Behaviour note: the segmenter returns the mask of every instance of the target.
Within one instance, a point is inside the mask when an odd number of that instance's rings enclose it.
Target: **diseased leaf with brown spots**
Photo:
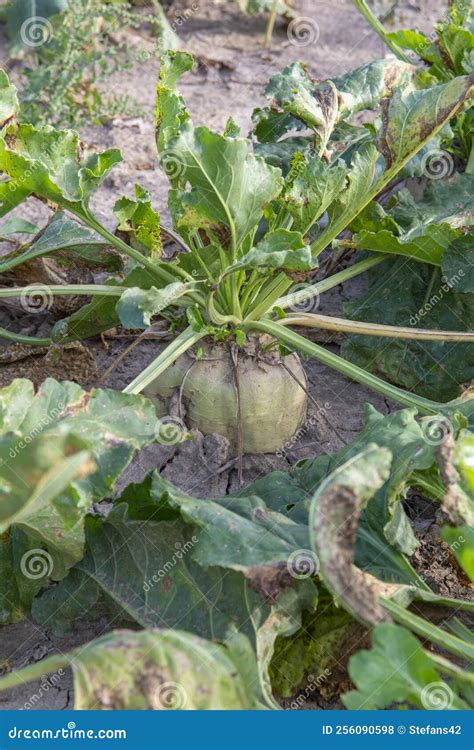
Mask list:
[[[247,640],[242,636],[235,635],[221,646],[186,632],[151,629],[143,632],[114,631],[68,654],[55,655],[0,680],[0,690],[72,666],[74,678],[74,709],[79,710],[204,710],[255,709],[261,707],[255,657]]]

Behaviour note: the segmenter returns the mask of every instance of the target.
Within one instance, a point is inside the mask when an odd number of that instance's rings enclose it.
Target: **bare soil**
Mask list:
[[[299,15],[311,19],[312,43],[299,43],[287,35],[286,24],[278,20],[270,49],[262,47],[267,17],[244,17],[233,0],[201,0],[198,7],[177,28],[183,47],[194,53],[199,64],[197,71],[184,79],[181,87],[194,121],[221,130],[230,114],[245,132],[249,131],[251,111],[265,101],[261,93],[270,76],[295,60],[303,59],[314,77],[325,78],[387,53],[382,43],[348,0],[294,0]],[[104,222],[113,227],[111,208],[118,197],[131,194],[136,182],[154,193],[156,208],[166,217],[167,180],[157,167],[153,128],[153,111],[158,62],[153,59],[113,78],[109,85],[136,98],[148,114],[147,118],[117,118],[106,126],[85,128],[80,135],[90,147],[120,147],[125,159],[107,180],[93,206]],[[308,418],[303,434],[283,459],[273,455],[244,457],[244,478],[245,484],[274,469],[285,469],[300,459],[336,450],[351,441],[361,428],[365,401],[387,414],[391,406],[384,399],[313,361],[305,363],[311,396]],[[237,466],[229,460],[225,443],[216,436],[196,436],[195,440],[179,446],[153,446],[141,452],[120,482],[120,489],[132,481],[138,481],[151,469],[160,468],[169,480],[200,497],[218,497],[237,489]],[[87,343],[88,355],[82,368],[76,364],[81,349],[66,349],[59,360],[48,360],[47,352],[38,352],[34,358],[25,357],[21,349],[0,352],[0,384],[5,384],[15,377],[29,377],[38,382],[46,376],[68,377],[88,387],[98,384],[99,378],[134,339],[119,331]],[[0,644],[0,669],[18,668],[56,651],[66,651],[107,630],[107,622],[92,626],[81,623],[72,637],[56,638],[29,620],[2,629]],[[100,384],[120,390],[154,358],[163,342],[145,340]],[[394,28],[411,24],[428,31],[443,12],[442,0],[420,0],[416,2],[400,1],[391,21]],[[52,311],[28,315],[11,305],[0,308],[0,325],[31,335],[46,335],[52,321]],[[422,518],[420,532],[424,545],[417,560],[420,568],[429,568],[440,581],[430,561],[437,548],[430,531],[435,522],[434,510],[413,505],[413,521]],[[40,709],[67,708],[72,706],[71,676],[67,673],[57,686],[43,692],[32,708]],[[323,296],[318,309],[327,313],[341,312],[342,303],[362,291],[364,280],[358,279]],[[0,709],[24,707],[41,688],[34,683],[0,695]],[[454,561],[446,560],[440,592],[456,596],[461,585]],[[44,207],[33,199],[28,204],[28,217],[39,223],[47,218]],[[179,18],[185,8],[196,8],[190,1],[171,4],[171,15]],[[304,708],[339,707],[338,701],[308,701]],[[337,352],[337,339],[329,345]],[[7,54],[4,48],[0,50],[5,63]]]

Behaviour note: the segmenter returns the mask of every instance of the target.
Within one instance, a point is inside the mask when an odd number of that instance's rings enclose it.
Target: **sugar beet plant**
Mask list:
[[[110,278],[105,284],[50,286],[47,294],[93,297],[91,302],[54,326],[50,339],[29,339],[4,330],[1,335],[30,344],[62,343],[90,336],[121,323],[127,329],[146,329],[157,314],[168,320],[174,335],[172,341],[125,390],[132,395],[146,390],[166,412],[171,391],[178,387],[190,426],[227,435],[235,452],[272,452],[295,432],[305,415],[306,397],[305,376],[296,352],[318,359],[351,378],[400,403],[430,415],[472,411],[472,400],[461,399],[443,405],[396,387],[310,341],[293,328],[312,327],[393,339],[472,343],[474,334],[465,330],[430,330],[355,321],[298,311],[298,305],[347,280],[407,251],[377,252],[316,283],[307,282],[318,267],[318,257],[358,220],[372,228],[376,219],[377,198],[447,124],[468,105],[473,80],[463,75],[431,88],[416,89],[412,66],[398,61],[375,61],[340,78],[314,85],[301,64],[292,65],[268,84],[269,108],[255,112],[256,154],[230,117],[223,134],[194,126],[176,84],[181,76],[192,68],[193,60],[186,52],[169,52],[163,57],[157,94],[156,135],[161,164],[171,182],[168,204],[174,227],[162,226],[148,194],[137,185],[134,197],[120,198],[115,207],[119,230],[113,235],[91,212],[90,199],[112,167],[122,159],[116,149],[85,156],[76,133],[16,123],[17,97],[5,74],[2,79],[2,137],[0,143],[0,167],[6,178],[0,185],[1,213],[5,215],[31,195],[46,201],[55,213],[52,220],[32,242],[2,258],[0,271],[10,270],[27,260],[67,248],[90,256],[104,241],[130,260],[125,276]],[[458,234],[441,248],[409,249],[410,258],[437,263],[455,252]],[[368,108],[380,113],[374,124],[361,129],[350,124],[349,117]],[[180,249],[171,259],[163,250],[162,235],[172,238]],[[38,293],[34,287],[1,289],[3,297]],[[305,129],[304,133],[279,142],[275,135]]]

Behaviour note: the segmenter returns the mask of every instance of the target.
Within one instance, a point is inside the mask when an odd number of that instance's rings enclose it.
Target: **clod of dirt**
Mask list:
[[[221,497],[226,494],[227,480],[227,474],[224,468],[228,468],[229,442],[225,437],[214,433],[204,437],[198,430],[192,430],[192,439],[177,446],[176,450],[172,458],[162,471],[162,476],[185,491],[197,496],[204,496],[208,498]]]
[[[440,527],[434,522],[428,529],[417,533],[420,545],[411,559],[412,564],[422,579],[439,595],[463,600],[474,601],[474,585],[468,580],[456,561],[447,544],[443,542],[440,536]]]

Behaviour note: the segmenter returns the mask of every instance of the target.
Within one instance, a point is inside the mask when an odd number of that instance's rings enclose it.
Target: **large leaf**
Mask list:
[[[224,246],[229,240],[235,256],[238,246],[250,232],[254,232],[263,214],[263,209],[280,193],[282,182],[280,171],[267,165],[264,160],[250,153],[249,142],[231,134],[221,135],[203,127],[194,128],[185,107],[182,97],[177,93],[176,85],[181,75],[192,67],[192,58],[188,53],[174,52],[165,54],[162,60],[157,95],[157,146],[161,156],[161,164],[174,188],[169,197],[169,203],[175,224],[183,233],[200,229],[213,230],[221,239]]]
[[[341,602],[352,615],[364,622],[374,623],[385,620],[388,616],[379,603],[378,598],[382,592],[388,595],[389,588],[385,587],[372,576],[353,565],[359,516],[362,510],[386,481],[390,474],[392,455],[389,450],[370,443],[366,450],[356,455],[330,474],[321,484],[314,496],[311,506],[309,521],[312,548],[320,562],[321,576],[337,601]]]
[[[408,262],[393,258],[369,272],[369,292],[362,297],[343,306],[347,317],[354,319],[400,326],[447,330],[472,330],[474,324],[472,294],[458,294],[456,290],[456,278],[465,279],[464,275],[453,275],[447,280],[441,279],[441,272],[413,261]],[[368,370],[421,395],[440,401],[446,401],[460,395],[462,383],[469,383],[474,376],[474,346],[470,344],[446,342],[433,343],[355,335],[350,335],[342,347],[344,356]]]
[[[2,580],[2,620],[7,619],[10,612],[22,609],[9,588],[22,589],[28,576],[38,591],[50,575],[57,580],[65,575],[68,569],[82,558],[84,547],[84,517],[91,503],[110,495],[117,479],[129,463],[136,450],[155,440],[156,418],[153,406],[145,398],[94,389],[88,394],[74,383],[60,383],[48,378],[35,395],[31,382],[19,379],[0,391],[0,435],[2,506],[0,517],[0,532],[8,532],[1,542],[3,566],[9,567],[15,584],[5,576]],[[24,597],[19,597],[27,608]]]
[[[350,168],[347,173],[344,189],[339,191],[334,199],[327,208],[328,220],[326,227],[312,244],[313,253],[318,254],[342,231],[348,226],[369,201],[369,197],[374,191],[374,186],[380,182],[378,178],[380,171],[380,155],[373,143],[361,144],[354,154]]]
[[[271,79],[264,93],[271,103],[271,109],[274,110],[278,107],[282,112],[304,122],[306,126],[314,131],[318,140],[318,150],[320,154],[324,152],[337,118],[338,104],[338,94],[333,83],[329,82],[316,93],[314,85],[306,72],[305,66],[301,63],[293,63]]]
[[[0,210],[0,215],[5,215],[28,195],[34,195],[53,202],[80,215],[85,213],[91,194],[103,181],[112,167],[121,161],[121,153],[116,149],[110,149],[101,153],[84,157],[78,134],[73,131],[59,131],[46,125],[36,130],[32,125],[12,123],[5,128],[3,136],[0,140],[0,169],[10,178],[2,184]]]
[[[178,282],[173,282],[161,289],[157,289],[153,286],[149,289],[142,289],[138,287],[132,287],[124,292],[117,303],[116,310],[121,323],[126,329],[147,329],[151,322],[151,318],[159,313],[182,297],[192,288],[193,284]]]
[[[194,62],[192,57],[189,53],[181,51],[172,51],[168,50],[161,59],[159,78],[157,90],[155,120],[157,132],[157,147],[160,152],[167,148],[170,138],[174,137],[179,130],[182,123],[189,119],[184,100],[177,91],[177,84],[182,75],[192,69]]]
[[[170,491],[168,504],[159,475],[155,474],[152,483],[148,477],[142,485],[129,487],[106,520],[90,517],[86,521],[87,548],[85,557],[58,586],[46,592],[33,603],[33,614],[38,621],[59,631],[67,630],[78,617],[99,617],[105,612],[114,619],[132,620],[144,627],[183,627],[200,636],[223,640],[230,629],[236,628],[250,637],[257,652],[259,671],[266,695],[270,700],[268,669],[277,637],[291,634],[300,627],[302,609],[314,610],[318,592],[311,581],[294,579],[288,572],[285,564],[275,568],[260,565],[261,556],[256,549],[252,566],[242,575],[242,566],[227,565],[224,553],[221,565],[197,553],[208,535],[184,511],[181,519],[173,501],[183,494],[169,484],[164,487]],[[212,502],[196,501],[207,507],[209,517],[218,507]]]
[[[52,613],[56,611],[52,625],[57,629],[66,628],[84,609],[77,604],[76,592],[83,590],[96,591],[96,596],[143,627],[182,627],[204,637],[224,638],[231,625],[243,628],[248,617],[244,600],[245,586],[243,579],[237,574],[226,574],[219,568],[204,569],[193,560],[192,552],[197,541],[193,527],[178,519],[160,520],[160,504],[138,496],[136,489],[126,492],[124,501],[116,505],[106,520],[89,516],[86,520],[86,554],[75,570],[75,576],[69,582],[67,578],[56,590],[46,593],[34,604],[33,613],[42,622],[48,622]]]
[[[398,86],[409,73],[410,66],[391,62],[386,65],[374,64],[350,73],[344,80],[334,82],[347,90],[340,95],[341,113],[353,112],[370,104],[382,108],[380,121],[354,134],[346,138],[349,126],[341,121],[339,128],[332,131],[338,117],[328,104],[332,83],[314,85],[307,76],[303,66],[295,64],[271,80],[267,92],[272,98],[272,106],[267,118],[261,110],[256,117],[258,134],[265,142],[258,150],[275,163],[291,164],[294,170],[295,160],[307,160],[306,170],[300,166],[303,176],[303,186],[298,179],[294,193],[295,206],[283,204],[297,223],[296,228],[307,230],[325,209],[328,215],[327,225],[312,243],[312,253],[318,255],[343,231],[351,226],[360,213],[385,187],[439,132],[463,107],[472,92],[472,80],[463,76],[431,89],[414,90],[409,86]],[[337,162],[327,171],[312,180],[308,171],[312,156],[310,139],[305,145],[300,136],[289,147],[284,140],[271,144],[273,130],[277,139],[282,137],[286,130],[295,130],[295,121],[314,129],[323,148],[329,131],[334,132],[334,144],[343,149],[343,161]],[[330,184],[335,189],[330,202],[325,201],[325,181],[332,177]],[[347,164],[345,181],[342,186],[334,170],[343,168]],[[447,226],[442,248],[453,236]],[[387,237],[397,246],[397,242],[384,228],[383,240]],[[395,65],[398,72],[391,79],[390,65]],[[290,168],[288,179],[291,188],[294,178]],[[402,252],[409,255],[409,250],[398,243]],[[382,236],[380,242],[372,249],[382,249]],[[331,154],[324,153],[325,159],[329,161]],[[426,251],[427,241],[419,253]],[[323,96],[324,107],[317,96]],[[371,236],[364,246],[369,247]],[[295,151],[302,154],[293,158]],[[431,155],[428,151],[423,160]]]
[[[412,66],[402,61],[390,58],[382,58],[362,65],[341,76],[332,79],[338,91],[339,117],[345,118],[362,110],[370,110],[377,109],[380,105],[380,101],[390,96],[396,88],[410,89],[413,72]]]
[[[406,91],[399,89],[395,90],[391,98],[383,101],[383,109],[382,150],[389,168],[411,157],[415,146],[427,140],[427,135],[436,130],[458,112],[471,95],[472,91],[473,81],[466,76],[462,76],[447,83],[424,90]]]
[[[294,168],[297,173],[293,180],[290,174],[287,180],[287,186],[283,198],[288,212],[293,219],[293,228],[305,234],[324,213],[328,207],[343,188],[346,180],[346,168],[342,163],[331,167],[321,159],[313,158],[306,162],[300,157],[295,157]]]
[[[93,266],[105,266],[111,269],[120,270],[122,266],[120,257],[116,254],[110,252],[110,244],[95,233],[75,221],[68,218],[61,212],[57,212],[46,226],[28,245],[3,256],[0,265],[0,272],[8,270],[20,264],[45,255],[67,251],[71,257]],[[25,231],[19,227],[14,231]]]
[[[445,252],[459,236],[461,230],[465,230],[474,223],[474,200],[472,195],[470,175],[456,174],[452,179],[429,182],[420,201],[416,201],[407,189],[400,190],[388,205],[388,214],[377,204],[372,204],[357,219],[352,228],[356,233],[353,239],[354,244],[360,249],[403,255],[436,265],[441,266]],[[372,222],[372,214],[376,208],[377,214]],[[444,158],[451,159],[446,152]],[[457,258],[450,265],[451,269]],[[465,260],[464,265],[469,266]]]
[[[270,108],[259,110],[254,119],[257,137],[263,142],[276,141],[287,132],[298,128],[298,121],[305,126],[314,130],[318,139],[318,148],[321,154],[326,146],[337,122],[361,110],[378,108],[381,99],[389,96],[395,86],[408,83],[412,72],[411,66],[399,61],[385,59],[372,62],[359,67],[342,76],[317,84],[311,80],[304,65],[300,63],[294,63],[272,78],[266,88],[265,95],[270,101]]]
[[[412,410],[404,410],[384,417],[371,407],[366,407],[366,425],[357,440],[333,456],[322,456],[291,469],[289,473],[273,472],[236,495],[204,503],[183,493],[154,474],[152,490],[158,499],[164,496],[172,507],[178,507],[186,520],[206,530],[194,552],[195,559],[202,565],[218,565],[245,571],[254,564],[271,565],[284,562],[293,553],[305,550],[311,557],[308,530],[308,507],[311,499],[326,475],[374,443],[393,452],[390,475],[363,516],[356,547],[356,564],[387,581],[419,583],[416,574],[403,556],[396,550],[396,546],[412,553],[415,547],[414,538],[399,501],[408,488],[412,472],[426,470],[434,464],[435,447],[428,444]]]
[[[147,630],[139,633],[125,630],[111,632],[66,655],[54,655],[34,665],[13,673],[0,681],[0,689],[30,681],[61,668],[72,667],[74,678],[74,709],[80,710],[218,710],[256,709],[261,706],[255,657],[245,637],[233,636],[223,645],[217,645],[180,630]]]
[[[474,293],[474,249],[472,239],[470,235],[466,235],[457,238],[452,241],[444,254],[441,262],[441,266],[444,276],[450,285],[459,293]]]
[[[233,247],[237,247],[250,232],[255,230],[263,214],[263,210],[280,192],[282,183],[280,171],[267,165],[264,160],[249,153],[249,143],[242,139],[227,137],[212,132],[206,128],[194,128],[187,120],[176,137],[170,140],[167,150],[161,160],[166,172],[172,160],[176,160],[176,176],[171,179],[182,188],[173,196],[174,219],[178,228],[190,229],[211,228],[228,236]],[[190,184],[190,191],[184,188]]]
[[[269,674],[276,644],[299,632],[316,608],[318,598],[313,579],[318,572],[318,559],[312,554],[308,526],[308,507],[325,476],[356,454],[373,451],[386,459],[376,498],[372,496],[358,527],[354,561],[362,577],[372,573],[382,592],[397,591],[405,605],[415,596],[425,598],[431,595],[403,555],[386,540],[384,527],[414,476],[433,466],[435,448],[427,443],[411,409],[384,417],[370,408],[365,429],[358,442],[333,457],[321,456],[287,472],[273,472],[232,496],[214,500],[196,499],[172,485],[155,472],[139,486],[129,486],[107,517],[89,516],[86,520],[86,554],[65,579],[42,594],[33,604],[33,616],[42,624],[64,632],[80,617],[106,616],[146,627],[183,627],[203,637],[222,640],[230,628],[238,628],[250,637],[257,653],[260,677],[265,694],[270,700],[271,690]],[[358,475],[369,486],[371,475],[364,461]],[[406,535],[404,524],[398,519],[397,532]],[[384,502],[391,498],[391,510],[387,512]],[[347,621],[340,638],[349,634]]]

